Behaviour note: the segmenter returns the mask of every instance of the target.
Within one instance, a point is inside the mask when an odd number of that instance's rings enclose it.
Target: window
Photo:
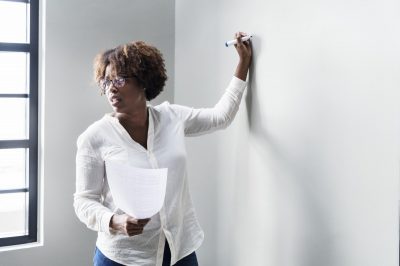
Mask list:
[[[38,56],[39,0],[0,0],[0,246],[9,246],[37,241],[38,176]]]

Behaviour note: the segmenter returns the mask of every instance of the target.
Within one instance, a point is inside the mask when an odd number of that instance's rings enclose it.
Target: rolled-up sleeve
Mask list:
[[[177,115],[183,120],[185,129],[185,136],[197,136],[213,132],[214,131],[228,127],[233,120],[239,108],[242,96],[247,84],[246,82],[240,79],[233,77],[221,98],[213,108],[193,108],[175,104],[171,104],[170,106]]]
[[[76,166],[76,190],[74,194],[74,207],[76,215],[87,227],[95,231],[104,232],[111,235],[109,225],[113,212],[102,204],[102,195],[105,171],[104,162],[97,154],[90,143],[90,139],[85,135],[81,135],[78,139],[77,143]]]

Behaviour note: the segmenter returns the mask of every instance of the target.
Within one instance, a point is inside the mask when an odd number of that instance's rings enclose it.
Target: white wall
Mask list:
[[[198,253],[201,265],[334,266],[398,266],[398,215],[399,141],[400,31],[399,2],[394,0],[374,1],[349,0],[343,1],[283,1],[239,0],[199,1],[176,0],[175,103],[196,107],[212,107],[222,94],[234,71],[237,58],[234,48],[225,48],[223,43],[239,30],[254,33],[254,62],[251,70],[250,83],[235,121],[228,129],[206,136],[187,139],[191,188],[198,215],[206,234],[205,241]]]
[[[133,40],[144,40],[158,47],[164,55],[169,78],[165,90],[152,104],[156,104],[165,100],[173,101],[174,65],[174,0],[155,0],[151,1],[109,0],[84,1],[80,0],[49,0],[45,12],[46,41],[40,44],[45,46],[46,55],[45,66],[45,87],[41,92],[44,98],[42,102],[44,114],[44,191],[44,246],[0,253],[0,266],[19,266],[23,265],[42,266],[71,266],[91,266],[96,234],[85,227],[75,215],[72,204],[75,187],[75,165],[76,137],[94,121],[101,118],[105,112],[111,111],[105,99],[99,95],[98,90],[92,82],[92,61],[97,52]]]

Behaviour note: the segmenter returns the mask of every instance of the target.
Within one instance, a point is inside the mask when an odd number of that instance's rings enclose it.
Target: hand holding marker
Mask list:
[[[237,44],[237,40],[235,39],[225,42],[225,46],[228,47],[231,45]],[[250,40],[253,36],[254,35],[250,34],[245,36],[244,36],[241,38],[242,42]]]

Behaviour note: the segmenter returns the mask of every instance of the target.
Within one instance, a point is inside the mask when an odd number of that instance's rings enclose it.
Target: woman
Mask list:
[[[195,109],[166,102],[155,106],[146,103],[158,95],[163,89],[167,78],[162,55],[156,48],[143,42],[136,42],[116,47],[98,55],[95,60],[94,67],[95,80],[99,84],[102,94],[106,95],[113,111],[94,123],[80,135],[77,142],[76,171],[76,191],[74,195],[74,206],[77,216],[89,228],[98,232],[94,261],[95,266],[116,265],[173,265],[188,266],[198,265],[195,251],[203,242],[203,232],[197,220],[189,192],[186,169],[186,154],[184,144],[184,137],[204,134],[229,126],[237,111],[246,85],[246,78],[251,59],[251,45],[248,41],[242,42],[240,38],[245,33],[239,32],[234,35],[239,42],[235,46],[240,58],[235,74],[225,92],[214,108]],[[159,213],[148,219],[137,219],[126,214],[115,206],[108,184],[104,161],[117,159],[141,168],[168,168],[167,189],[163,206]]]

